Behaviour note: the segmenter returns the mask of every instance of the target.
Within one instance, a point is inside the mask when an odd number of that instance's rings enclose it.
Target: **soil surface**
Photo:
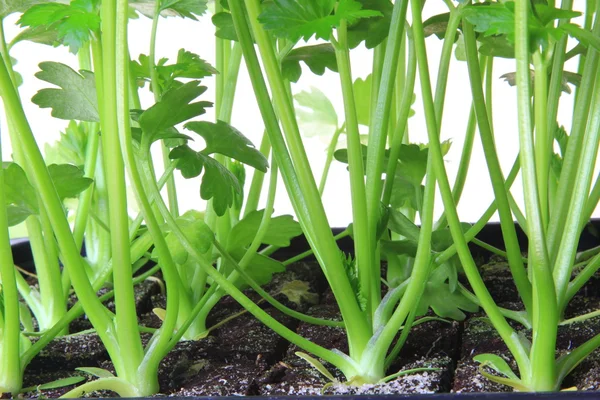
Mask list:
[[[414,326],[398,357],[390,366],[389,374],[414,369],[421,371],[402,375],[386,383],[356,387],[330,381],[295,354],[301,350],[280,337],[241,309],[235,301],[226,297],[217,305],[208,317],[209,327],[235,314],[241,314],[211,331],[209,336],[201,340],[180,342],[162,363],[159,371],[161,396],[316,395],[406,394],[417,393],[470,392],[510,392],[508,387],[491,382],[481,374],[479,364],[472,359],[478,354],[491,353],[503,357],[516,372],[516,367],[505,345],[480,312],[470,315],[462,322],[431,321]],[[108,355],[94,332],[55,339],[28,367],[24,386],[33,385],[83,373],[74,370],[79,367],[98,367],[114,371]],[[313,262],[300,262],[289,267],[286,272],[276,275],[266,289],[287,306],[319,318],[339,320],[340,314],[318,265]],[[288,317],[263,301],[260,306],[280,322],[304,337],[324,347],[347,353],[348,344],[342,328],[309,325]],[[492,295],[500,306],[517,310],[522,308],[505,262],[500,259],[493,258],[481,267],[483,276]],[[559,327],[557,356],[564,354],[600,332],[600,318]],[[154,307],[164,307],[164,298],[157,283],[151,280],[137,288],[137,306],[141,325],[159,328],[161,321],[151,312]],[[600,352],[596,351],[565,380],[564,387],[582,390],[600,390]],[[572,305],[565,313],[566,318],[600,309],[600,279],[593,278],[583,291],[584,297],[575,298]],[[306,281],[310,295],[291,300],[280,291],[290,281]],[[51,398],[59,396],[73,387],[49,390],[33,390],[22,396],[30,398]],[[89,329],[89,322],[82,317],[71,325],[71,329]],[[324,361],[324,365],[338,380],[343,381],[341,373]],[[112,397],[114,393],[90,393],[94,397]],[[521,328],[517,331],[526,338],[530,336],[530,331]],[[246,291],[255,300],[259,300],[255,293]],[[146,341],[151,335],[145,334]]]

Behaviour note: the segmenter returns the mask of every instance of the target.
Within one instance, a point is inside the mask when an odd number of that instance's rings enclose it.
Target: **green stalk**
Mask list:
[[[383,184],[381,179],[384,168],[384,156],[387,138],[387,131],[398,62],[398,58],[405,26],[408,1],[395,1],[393,9],[382,71],[381,82],[379,89],[375,111],[370,117],[372,122],[370,128],[366,167],[366,183],[367,205],[369,224],[369,236],[374,240],[379,219],[381,197]],[[379,266],[377,265],[377,275],[379,278]],[[375,276],[375,267],[373,267],[373,279]],[[374,264],[374,259],[370,261]]]
[[[137,201],[159,256],[159,262],[167,287],[167,292],[171,294],[167,299],[167,310],[165,319],[158,333],[153,338],[151,344],[143,356],[143,360],[139,360],[133,371],[137,374],[135,382],[142,395],[155,394],[158,390],[158,370],[159,364],[163,357],[162,351],[168,344],[173,334],[177,320],[178,304],[179,298],[176,294],[179,287],[177,283],[178,276],[176,267],[171,257],[164,235],[154,214],[149,200],[145,192],[143,182],[139,173],[132,143],[129,112],[129,56],[127,48],[128,0],[117,0],[118,10],[115,17],[116,26],[115,33],[116,49],[114,62],[115,80],[118,95],[115,102],[118,107],[117,114],[117,130],[122,133],[121,138],[125,161],[130,180],[134,188]],[[137,325],[137,318],[133,317],[133,322],[135,329],[130,336],[135,336],[136,344],[140,341]],[[128,282],[132,287],[131,264],[129,270]],[[131,302],[135,314],[135,301]],[[124,241],[130,242],[126,233]]]
[[[403,141],[408,129],[408,120],[410,113],[414,92],[417,64],[414,54],[414,44],[409,30],[407,30],[409,42],[408,66],[404,82],[404,87],[398,119],[396,126],[396,131],[393,136],[388,163],[386,170],[386,177],[382,199],[382,203],[386,205],[390,204],[395,176]]]
[[[549,191],[548,185],[550,174],[550,165],[554,135],[549,132],[547,123],[548,73],[547,65],[540,52],[536,52],[533,56],[535,84],[534,85],[535,129],[535,134],[536,168],[537,180],[541,210],[542,226],[545,231],[548,225],[549,211],[549,201],[548,197]]]
[[[156,40],[162,2],[158,0],[155,3],[150,39],[150,46],[148,60],[149,72],[151,79],[151,86],[155,102],[159,101],[162,95],[162,90],[160,87],[158,79],[158,72],[155,65],[156,55]],[[176,218],[179,214],[179,209],[176,186],[174,176],[171,176],[167,182],[167,193],[170,211]],[[170,149],[165,144],[164,139],[161,143],[161,151],[164,168],[171,163],[169,156]]]
[[[463,30],[465,41],[465,48],[474,107],[476,113],[479,130],[487,165],[494,192],[496,205],[500,216],[502,235],[505,243],[510,268],[520,296],[528,313],[532,312],[532,288],[528,278],[527,272],[521,258],[521,250],[515,227],[507,193],[505,189],[506,185],[496,150],[491,124],[483,90],[480,70],[478,61],[476,40],[472,25],[463,19]]]
[[[335,48],[337,64],[341,83],[345,113],[346,132],[348,152],[348,165],[350,177],[351,200],[354,229],[354,239],[355,253],[360,289],[367,303],[366,308],[372,316],[380,301],[380,297],[379,264],[371,265],[374,258],[372,245],[374,245],[372,238],[369,234],[364,176],[363,158],[354,92],[349,50],[347,38],[347,21],[343,20],[337,30],[338,39]]]
[[[411,8],[413,19],[413,32],[415,40],[415,47],[418,60],[419,72],[429,140],[430,151],[429,155],[433,160],[435,174],[446,211],[450,229],[459,257],[469,281],[483,308],[498,332],[515,358],[520,371],[529,371],[529,360],[523,346],[512,328],[505,319],[486,288],[473,259],[471,255],[461,227],[458,215],[445,169],[435,114],[435,110],[429,74],[421,10],[421,2],[417,0],[411,0]]]
[[[0,393],[5,392],[17,394],[22,387],[23,379],[23,373],[25,366],[21,362],[21,340],[19,306],[19,296],[16,281],[14,264],[10,244],[4,186],[4,170],[2,166],[1,145],[0,140],[0,272],[1,282],[0,291],[3,307],[0,311],[0,328],[2,335],[0,342]]]
[[[31,166],[32,173],[31,177],[33,185],[37,188],[43,202],[42,206],[46,208],[55,234],[64,265],[68,269],[79,299],[86,308],[88,316],[98,331],[108,352],[112,354],[118,354],[118,346],[111,333],[112,327],[112,322],[105,309],[97,298],[88,278],[77,247],[73,239],[69,225],[64,213],[62,203],[57,193],[42,156],[27,120],[15,89],[10,79],[3,57],[0,63],[0,93],[3,99],[6,112],[14,122],[15,130],[11,134],[11,142],[21,144],[25,158]]]
[[[599,52],[590,45],[587,51],[582,77],[574,107],[571,132],[566,153],[563,157],[563,166],[558,186],[557,193],[572,193],[577,172],[577,168],[582,148],[583,138],[588,119],[592,95],[598,71]],[[550,260],[554,262],[565,224],[571,196],[559,196],[555,201],[555,207],[552,211],[547,237]],[[600,17],[597,17],[593,30],[594,35],[600,36]]]
[[[125,168],[120,140],[120,135],[125,135],[124,127],[119,125],[118,114],[118,103],[122,100],[117,90],[117,52],[120,46],[117,41],[117,0],[106,0],[101,4],[103,55],[103,96],[99,101],[103,103],[101,119],[102,143],[108,193],[109,215],[109,225],[111,233],[111,246],[114,268],[113,272],[115,289],[116,335],[120,348],[127,349],[125,354],[119,354],[123,368],[116,368],[118,376],[135,385],[137,381],[137,370],[144,356],[138,328],[132,277],[128,224],[127,199],[125,176]]]
[[[244,212],[244,216],[248,215],[249,213],[257,210],[264,181],[265,173],[254,169],[250,188],[245,204]],[[267,132],[264,132],[260,144],[259,151],[268,159],[271,151],[271,146]]]
[[[581,228],[581,217],[584,212],[593,177],[600,137],[600,88],[596,85],[589,124],[585,134],[578,167],[569,209],[560,244],[554,268],[554,279],[556,283],[556,288],[559,307],[562,305],[570,278],[580,236]]]
[[[330,168],[339,139],[339,136],[344,132],[345,128],[344,127],[337,128],[332,137],[329,145],[327,149],[327,153],[325,163],[319,184],[318,189],[321,196],[323,195],[327,181]]]
[[[286,136],[284,140],[262,73],[251,38],[247,20],[241,5],[236,2],[230,3],[231,10],[235,25],[262,116],[266,126],[277,162],[281,169],[283,179],[304,232],[320,263],[337,299],[348,333],[350,352],[353,357],[361,355],[371,335],[370,328],[365,315],[361,311],[343,266],[339,250],[333,238],[314,178],[306,155],[295,119],[293,107],[289,100],[276,56],[269,36],[260,25],[257,18],[261,11],[260,2],[256,0],[245,0],[246,6],[256,39],[271,86],[273,96]],[[287,142],[292,152],[288,153]]]
[[[529,236],[529,266],[532,270],[533,280],[533,302],[532,315],[534,338],[530,354],[532,367],[530,376],[522,376],[523,380],[532,391],[551,391],[556,389],[556,372],[554,356],[555,351],[558,316],[554,285],[546,244],[542,207],[537,183],[536,168],[536,152],[533,139],[530,96],[530,53],[528,19],[530,1],[516,0],[515,5],[515,56],[517,64],[517,96],[520,148],[520,153],[527,220],[527,229]],[[544,107],[547,102],[544,97]],[[546,147],[540,151],[547,151]]]

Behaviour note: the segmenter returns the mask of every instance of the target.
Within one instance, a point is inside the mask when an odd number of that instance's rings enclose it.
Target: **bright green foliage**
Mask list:
[[[514,44],[515,40],[515,15],[514,8],[515,4],[511,1],[507,1],[502,3],[495,2],[489,3],[483,3],[467,7],[464,11],[465,18],[472,24],[477,32],[482,32],[485,36],[500,35],[505,35],[510,44]],[[532,50],[539,47],[546,48],[550,42],[558,40],[564,33],[561,29],[554,26],[554,22],[558,19],[566,19],[578,16],[580,13],[567,10],[563,10],[551,7],[546,4],[537,3],[533,5],[536,11],[531,13],[528,23],[529,27],[530,43]]]
[[[4,189],[7,211],[8,225],[13,226],[22,222],[29,216],[33,214],[37,214],[39,211],[35,190],[28,180],[25,173],[21,167],[15,163],[3,163],[2,167],[4,170]]]
[[[76,53],[82,45],[90,40],[90,33],[100,30],[100,19],[97,12],[98,4],[97,0],[74,0],[69,5],[57,3],[48,3],[38,4],[28,9],[21,17],[18,22],[21,26],[34,28],[43,27],[57,31],[57,40],[69,48],[71,52]]]
[[[212,22],[216,28],[215,36],[219,38],[234,41],[238,41],[238,40],[233,21],[231,14],[227,12],[222,12],[215,14],[212,18]]]
[[[208,226],[204,222],[204,215],[198,211],[190,210],[176,219],[177,224],[196,249],[202,253],[206,253],[209,249],[213,238],[213,234]],[[184,248],[179,240],[167,227],[164,231],[169,232],[166,237],[166,241],[174,261],[181,266],[188,261],[189,254]],[[152,254],[153,258],[158,258],[158,253],[155,249]]]
[[[46,162],[49,164],[63,164],[84,165],[88,134],[82,125],[78,125],[76,121],[70,121],[65,131],[60,134],[59,140],[52,144],[46,144],[44,150]],[[99,134],[97,132],[93,134]]]
[[[207,10],[207,0],[170,0],[161,2],[160,15],[164,17],[174,17],[189,18],[197,21],[197,16],[202,16]],[[149,18],[153,18],[156,4],[154,0],[135,0],[129,2],[130,6],[141,14]]]
[[[36,43],[55,46],[58,42],[58,34],[56,31],[45,26],[39,26],[34,28],[27,28],[23,30],[16,36],[12,40],[9,45],[9,48],[11,48],[16,44],[22,41],[30,41]]]
[[[305,63],[314,74],[321,76],[325,73],[326,69],[337,72],[337,63],[333,46],[328,43],[301,47],[293,50],[282,59],[282,73],[285,78],[292,82],[297,82],[302,74],[301,62]]]
[[[370,10],[363,10],[360,2],[353,0],[341,0],[337,2],[333,0],[275,0],[267,5],[259,20],[264,24],[265,29],[272,30],[275,35],[293,40],[303,39],[307,40],[314,36],[318,39],[329,39],[334,27],[339,26],[342,20],[347,20],[350,25],[362,18],[381,16],[381,12]],[[332,14],[337,3],[336,13]]]
[[[331,137],[338,127],[338,116],[331,102],[324,93],[317,88],[311,86],[310,91],[303,91],[293,96],[299,107],[296,108],[296,114],[301,130],[305,136],[310,137],[317,136],[321,136]]]
[[[284,265],[280,262],[271,258],[258,253],[252,258],[247,267],[247,272],[250,276],[257,284],[262,285],[269,283],[272,279],[273,274],[286,271]],[[237,249],[228,250],[232,256],[236,261],[240,261],[246,252],[246,249],[237,248]],[[236,286],[241,289],[248,287],[245,281],[239,281]]]
[[[93,180],[89,178],[84,177],[84,171],[76,166],[69,164],[52,164],[47,167],[58,194],[61,199],[78,197],[77,196],[92,184]]]
[[[184,84],[178,78],[201,79],[218,73],[216,69],[198,55],[181,48],[178,52],[177,58],[174,64],[167,64],[168,58],[159,59],[155,66],[158,76],[158,83],[161,89],[161,94]],[[140,87],[142,87],[151,80],[150,73],[150,63],[147,55],[140,54],[138,61],[132,61],[132,71]]]
[[[0,19],[4,19],[8,15],[18,12],[24,12],[31,7],[41,3],[50,3],[46,0],[2,0],[0,3]]]
[[[392,3],[388,0],[357,0],[362,4],[362,8],[366,10],[374,10],[380,12],[381,16],[373,16],[369,18],[363,18],[357,21],[356,23],[349,27],[348,34],[349,47],[354,48],[364,41],[366,48],[371,49],[382,43],[388,35],[390,26],[393,7]]]
[[[198,176],[204,171],[200,188],[200,194],[202,199],[206,200],[213,199],[213,206],[217,215],[222,216],[227,209],[233,205],[235,193],[241,194],[242,188],[237,178],[230,171],[217,161],[201,152],[196,152],[186,145],[182,145],[172,150],[169,157],[174,160],[179,160],[177,167],[185,178],[192,178]]]
[[[284,215],[271,218],[268,228],[261,241],[264,244],[272,245],[282,247],[286,247],[290,245],[290,240],[302,234],[301,228],[298,222],[294,220],[292,216],[288,215]],[[265,210],[252,211],[233,227],[228,237],[227,244],[229,248],[245,248],[249,246],[256,235]]]
[[[199,85],[199,81],[192,81],[163,94],[161,100],[145,111],[139,117],[139,124],[147,138],[146,139],[151,143],[158,139],[157,136],[160,132],[200,115],[204,114],[207,107],[211,107],[212,103],[204,101],[191,102],[205,92],[207,88]]]
[[[365,79],[359,78],[356,79],[353,84],[353,91],[356,104],[356,107],[358,123],[365,126],[369,126],[370,122],[370,102],[371,94],[372,76],[370,73]]]
[[[268,162],[262,153],[255,149],[251,141],[246,138],[243,134],[233,127],[222,121],[215,123],[204,121],[200,122],[190,122],[185,125],[185,128],[194,132],[203,137],[207,146],[202,151],[203,154],[208,155],[218,153],[234,159],[251,166],[263,172],[267,172]]]
[[[32,102],[43,108],[52,108],[52,116],[60,119],[98,122],[99,118],[97,98],[94,75],[92,72],[82,70],[78,73],[66,65],[55,62],[42,62],[40,66],[41,71],[35,74],[37,78],[60,87],[60,89],[54,88],[50,88],[42,89],[32,98]]]

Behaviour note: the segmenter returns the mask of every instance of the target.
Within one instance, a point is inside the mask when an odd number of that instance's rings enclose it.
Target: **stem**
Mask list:
[[[318,190],[321,196],[323,195],[329,172],[333,159],[336,148],[338,143],[339,137],[344,131],[344,127],[340,127],[335,131],[333,136],[327,149],[327,153],[325,163],[319,184]]]
[[[533,391],[555,390],[556,386],[555,350],[558,315],[554,285],[546,244],[542,209],[536,175],[536,152],[533,139],[530,96],[530,52],[528,22],[530,1],[516,0],[515,5],[515,56],[517,64],[517,97],[519,124],[520,153],[527,220],[527,229],[529,236],[529,268],[532,268],[534,286],[532,316],[534,335],[531,351],[531,375],[521,377]]]
[[[491,321],[513,355],[521,371],[529,371],[529,362],[526,352],[514,331],[507,322],[488,292],[471,255],[460,224],[447,175],[446,174],[440,142],[430,81],[421,10],[421,2],[417,0],[411,0],[411,8],[413,19],[413,32],[415,40],[415,46],[418,62],[420,78],[429,139],[429,155],[433,160],[435,174],[446,211],[450,230],[462,265],[474,291]]]
[[[355,253],[360,289],[367,303],[366,310],[372,315],[375,311],[380,301],[380,284],[379,280],[380,270],[379,264],[376,265],[372,262],[374,258],[372,238],[369,234],[364,176],[363,158],[354,93],[349,51],[347,39],[347,21],[343,20],[337,30],[338,40],[335,46],[336,57],[342,89],[345,113],[348,154],[348,163],[350,178],[351,199],[354,230],[354,237]]]
[[[244,216],[248,215],[249,213],[257,210],[263,185],[265,175],[266,174],[258,170],[254,170],[250,188],[245,204],[244,212]],[[268,159],[271,151],[271,147],[268,134],[264,131],[260,144],[259,151]]]
[[[22,386],[24,366],[21,362],[20,352],[21,346],[20,318],[19,311],[19,296],[16,281],[14,264],[10,244],[4,186],[4,169],[2,165],[1,144],[0,139],[0,276],[1,280],[0,295],[3,300],[3,309],[0,309],[0,329],[2,336],[0,343],[0,392],[18,393]]]
[[[143,350],[139,334],[135,304],[135,296],[132,284],[132,263],[130,258],[126,183],[124,174],[125,168],[119,136],[125,134],[123,126],[119,126],[118,115],[118,106],[122,93],[117,93],[117,49],[121,46],[117,45],[117,5],[126,0],[107,0],[102,3],[101,14],[102,20],[103,64],[103,97],[98,100],[103,103],[101,119],[102,143],[108,193],[109,217],[113,263],[116,267],[113,272],[115,289],[116,336],[120,348],[127,349],[125,354],[118,354],[122,364],[121,368],[115,367],[119,376],[132,384],[137,382],[136,374],[143,357]],[[128,97],[124,103],[128,105]]]
[[[169,341],[173,334],[177,320],[179,296],[175,295],[180,287],[177,283],[178,275],[163,233],[153,211],[149,200],[145,192],[143,182],[140,175],[134,153],[131,135],[129,111],[129,74],[130,60],[127,48],[128,0],[118,0],[118,5],[116,37],[117,46],[115,61],[115,82],[120,96],[116,98],[115,104],[118,105],[118,119],[117,124],[118,132],[122,133],[122,146],[129,179],[133,186],[137,201],[159,256],[159,262],[167,287],[167,292],[171,294],[167,299],[167,310],[165,319],[157,335],[153,339],[142,360],[138,360],[135,371],[138,375],[136,381],[139,391],[144,395],[155,393],[158,389],[158,366],[163,357],[162,350],[168,346]],[[132,334],[136,339],[136,346],[140,341],[136,318],[132,318],[135,329]],[[131,288],[131,273],[130,269],[128,279]],[[128,243],[128,232],[123,240]],[[135,313],[135,302],[131,301],[133,308]]]
[[[496,150],[488,112],[486,105],[479,66],[475,36],[472,25],[463,20],[463,29],[465,40],[465,48],[470,78],[473,102],[486,161],[495,196],[495,200],[500,216],[502,234],[505,243],[510,269],[526,310],[530,313],[532,305],[532,288],[528,278],[526,270],[521,257],[521,251],[506,189],[506,185]]]
[[[266,126],[277,162],[281,169],[283,179],[302,228],[322,267],[337,300],[347,329],[351,355],[360,356],[371,335],[370,327],[358,304],[347,276],[336,244],[333,238],[318,190],[316,186],[295,119],[293,107],[289,100],[276,56],[269,35],[264,31],[257,18],[261,11],[260,2],[256,0],[245,0],[257,43],[263,57],[263,61],[271,86],[274,100],[281,118],[287,141],[293,151],[289,153],[278,123],[251,38],[247,20],[241,5],[233,1],[230,6],[236,30],[238,34],[259,107]]]
[[[537,180],[541,210],[542,227],[546,230],[548,225],[549,211],[549,203],[548,196],[549,192],[548,183],[550,175],[550,163],[552,154],[553,134],[549,133],[547,121],[547,108],[548,68],[539,51],[533,55],[534,67],[534,84],[535,98],[534,102],[535,112],[535,142],[536,168]]]

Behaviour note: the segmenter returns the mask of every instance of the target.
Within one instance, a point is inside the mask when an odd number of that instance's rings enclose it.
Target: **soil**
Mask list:
[[[515,365],[505,345],[479,312],[460,322],[432,321],[414,326],[398,358],[387,373],[419,368],[429,368],[433,370],[404,375],[384,384],[355,387],[329,381],[295,354],[300,349],[281,338],[247,313],[242,313],[200,341],[181,341],[162,363],[159,371],[161,396],[322,395],[404,394],[458,392],[507,392],[511,388],[491,382],[481,375],[478,363],[472,360],[476,354],[491,353],[501,356],[515,369]],[[108,355],[94,332],[55,339],[27,368],[25,386],[78,374],[76,367],[99,367],[113,371]],[[266,289],[286,305],[316,317],[339,320],[340,314],[318,265],[313,262],[301,262],[289,267],[286,272],[276,275]],[[263,301],[260,305],[273,317],[306,338],[326,348],[347,352],[348,346],[343,329],[311,325],[289,318]],[[482,275],[495,300],[506,308],[517,309],[521,307],[506,262],[493,258],[482,267]],[[600,390],[600,352],[596,351],[565,380],[564,388],[575,387],[579,390]],[[559,331],[557,356],[565,353],[600,331],[600,318],[561,327]],[[158,327],[161,323],[151,310],[165,305],[157,282],[149,282],[137,288],[138,311],[142,325]],[[572,307],[567,310],[566,317],[572,317],[575,310],[579,313],[600,309],[599,279],[594,279],[583,292],[587,296],[574,299]],[[306,281],[314,295],[297,303],[278,293],[283,285],[294,280]],[[209,326],[243,310],[236,302],[226,296],[209,315]],[[22,396],[30,398],[54,398],[66,392],[71,387],[51,390],[35,390]],[[86,329],[88,322],[81,318],[70,326]],[[337,379],[344,380],[338,370],[324,363]],[[112,397],[114,393],[93,393],[93,397]],[[531,336],[528,330],[519,330],[526,337]],[[248,290],[248,295],[257,300],[256,295]]]

